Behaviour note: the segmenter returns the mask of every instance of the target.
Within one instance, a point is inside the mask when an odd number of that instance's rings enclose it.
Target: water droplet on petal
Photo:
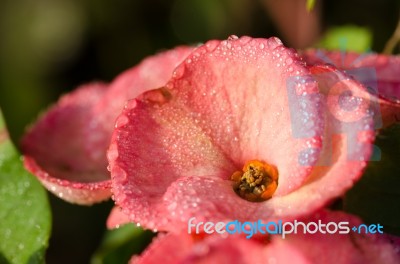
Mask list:
[[[172,97],[172,95],[168,88],[163,87],[158,89],[157,89],[146,92],[142,95],[143,100],[150,103],[161,105],[169,101]]]
[[[208,41],[205,45],[205,46],[207,50],[208,51],[210,52],[215,50],[215,48],[219,45],[219,41]]]
[[[129,121],[128,117],[124,115],[121,115],[117,120],[115,126],[115,128],[119,128],[125,126]]]
[[[137,105],[137,102],[134,100],[129,100],[125,105],[125,107],[124,108],[128,110],[134,109]]]
[[[238,36],[234,35],[230,35],[228,38],[228,40],[234,40],[238,39]]]
[[[174,78],[178,78],[182,77],[182,76],[184,73],[185,69],[183,65],[180,66],[174,70],[173,75]],[[188,59],[186,60],[189,64],[191,61],[192,60],[191,59]],[[189,60],[190,60],[190,61],[189,63]]]

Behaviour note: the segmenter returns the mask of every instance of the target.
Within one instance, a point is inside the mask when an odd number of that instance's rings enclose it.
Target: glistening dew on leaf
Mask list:
[[[235,219],[246,221],[280,219],[290,219],[313,212],[351,187],[360,176],[370,155],[374,138],[372,110],[355,107],[354,111],[341,111],[338,116],[333,112],[340,100],[339,96],[328,92],[333,86],[362,94],[365,88],[345,74],[333,68],[316,67],[312,70],[319,76],[315,77],[293,50],[285,48],[278,38],[260,39],[230,37],[224,41],[209,41],[192,52],[188,57],[175,71],[173,77],[164,88],[147,92],[140,97],[129,102],[118,119],[108,154],[112,178],[112,187],[116,203],[131,220],[149,228],[161,230],[179,230],[185,228],[188,218],[195,217],[197,221],[221,221]],[[352,98],[348,102],[368,106],[368,98]]]

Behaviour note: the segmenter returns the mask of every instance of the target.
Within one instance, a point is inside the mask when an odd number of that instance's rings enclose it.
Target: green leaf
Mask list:
[[[40,263],[44,263],[44,254],[47,247],[51,228],[51,212],[46,192],[39,182],[23,168],[20,156],[7,136],[7,132],[4,126],[4,122],[0,111],[0,224],[0,263],[21,264],[27,263],[31,264]]]
[[[128,262],[132,255],[141,253],[151,241],[155,234],[153,232],[146,230],[146,231],[139,227],[137,227],[133,224],[126,224],[119,228],[112,230],[106,232],[101,245],[92,258],[91,264],[124,264]]]
[[[372,34],[370,30],[366,28],[350,25],[346,25],[348,26],[334,27],[329,29],[325,34],[322,40],[317,45],[317,47],[332,50],[353,51],[361,53],[369,51],[372,44]]]
[[[314,6],[315,6],[316,0],[307,0],[306,7],[309,12],[313,10]]]
[[[344,202],[344,210],[351,213],[358,215],[368,224],[374,224],[378,223],[384,226],[384,231],[396,235],[400,235],[400,165],[400,125],[394,125],[383,131],[378,136],[375,145],[381,149],[381,161],[370,162],[361,180],[345,195]]]

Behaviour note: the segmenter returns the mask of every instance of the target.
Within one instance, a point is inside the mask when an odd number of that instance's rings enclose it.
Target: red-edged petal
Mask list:
[[[176,234],[169,233],[159,235],[146,250],[141,256],[133,256],[130,262],[131,264],[164,263],[194,263],[198,264],[203,263],[226,263],[249,264],[266,263],[283,264],[287,263],[306,264],[316,263],[309,260],[297,249],[288,243],[284,244],[273,243],[268,245],[256,240],[249,240],[239,236],[225,236],[213,235],[198,239],[184,233]]]
[[[175,234],[171,233],[159,235],[141,256],[134,256],[130,263],[142,264],[163,262],[168,263],[267,263],[284,264],[288,263],[305,264],[319,263],[324,264],[334,264],[338,263],[349,264],[398,264],[400,260],[398,249],[385,235],[371,234],[360,234],[350,231],[352,227],[362,223],[357,217],[340,212],[320,211],[313,216],[298,220],[306,224],[313,222],[309,229],[315,231],[315,224],[320,225],[325,234],[318,232],[304,234],[302,225],[298,224],[297,233],[288,235],[283,240],[280,234],[275,234],[270,237],[270,241],[260,238],[247,239],[238,235],[212,235],[192,236],[185,233]],[[336,228],[336,233],[330,234],[326,231],[328,223],[331,232]],[[342,231],[350,233],[338,233]]]
[[[301,56],[306,63],[311,66],[316,65],[326,64],[330,64],[340,69],[349,69],[358,67],[359,62],[365,57],[369,54],[360,54],[355,52],[347,51],[340,51],[336,50],[332,51],[320,49],[309,49],[301,52]]]
[[[101,154],[104,158],[104,151],[109,147],[111,135],[115,125],[115,119],[121,112],[127,100],[135,98],[142,93],[146,91],[164,86],[171,77],[174,70],[190,53],[194,47],[180,46],[170,50],[166,51],[147,58],[138,65],[120,74],[110,85],[105,94],[101,99],[94,107],[92,111],[94,116],[96,116],[91,125],[103,130],[101,136],[91,137],[91,144],[96,148],[101,148]]]
[[[327,233],[325,234],[318,232],[314,234],[304,234],[301,225],[297,234],[292,234],[283,239],[278,235],[272,236],[272,245],[284,248],[289,244],[293,248],[294,248],[313,263],[319,263],[334,264],[338,263],[349,264],[364,263],[373,264],[388,263],[392,264],[399,263],[400,257],[395,246],[392,245],[385,235],[377,234],[358,234],[350,229],[355,226],[357,227],[363,222],[356,217],[339,211],[334,212],[323,210],[302,221],[306,223],[310,222],[326,224],[332,222],[336,225],[347,226],[349,233],[340,234],[339,232],[332,234]],[[334,230],[333,225],[331,225],[329,230]],[[346,229],[342,228],[340,230],[344,231]],[[323,229],[326,231],[326,227]]]
[[[87,127],[92,117],[90,113],[91,107],[101,98],[107,86],[103,84],[93,84],[81,87],[75,91],[62,97],[59,102],[46,113],[25,136],[22,142],[22,148],[25,156],[24,163],[27,169],[38,177],[38,178],[48,190],[63,199],[73,203],[84,204],[90,204],[107,199],[111,196],[109,178],[104,160],[93,158],[85,147],[87,138]]]
[[[387,126],[393,123],[400,121],[400,74],[399,76],[400,68],[400,56],[391,56],[375,54],[371,54],[365,57],[355,66],[362,68],[373,68],[376,72],[377,92],[380,98],[381,112],[383,125]]]
[[[162,263],[178,263],[184,259],[190,252],[193,246],[194,242],[193,238],[188,235],[176,235],[172,233],[166,234],[161,232],[152,242],[148,248],[140,256],[133,256],[129,263],[133,264]]]
[[[96,84],[84,86],[61,98],[59,102],[46,113],[24,137],[22,144],[27,169],[37,176],[46,187],[61,198],[70,202],[87,205],[107,199],[111,196],[110,185],[110,177],[107,167],[106,150],[107,150],[115,120],[127,100],[135,97],[144,91],[161,86],[167,82],[171,76],[174,68],[188,55],[192,48],[188,47],[179,47],[173,50],[164,52],[146,59],[138,65],[123,73],[112,82],[106,90],[105,85]]]
[[[170,185],[163,197],[164,204],[168,205],[168,212],[164,215],[170,215],[174,224],[168,226],[169,230],[178,230],[183,228],[191,217],[196,217],[196,221],[227,221],[236,219],[244,221],[291,219],[308,214],[319,209],[334,198],[341,195],[348,189],[352,187],[354,183],[361,175],[371,154],[374,135],[372,103],[369,99],[366,89],[357,82],[349,79],[345,74],[328,66],[319,66],[311,70],[319,82],[321,91],[328,96],[327,102],[328,108],[324,114],[329,126],[325,131],[324,150],[317,166],[315,166],[305,184],[298,189],[288,194],[280,196],[273,196],[270,200],[260,203],[255,203],[244,200],[234,194],[228,180],[223,179],[216,174],[205,175],[201,177],[190,177],[178,179]],[[352,92],[359,97],[359,108],[348,112],[344,111],[340,114],[332,110],[337,102],[335,92],[337,87],[342,87]],[[365,102],[369,108],[362,107]]]
[[[122,212],[122,209],[117,206],[115,206],[111,211],[108,217],[107,222],[106,224],[108,229],[111,229],[118,228],[123,225],[131,222],[129,218],[126,214]]]
[[[258,159],[277,166],[279,173],[279,183],[276,196],[281,197],[299,188],[307,179],[313,165],[317,161],[321,145],[322,127],[321,106],[318,95],[318,88],[315,81],[303,82],[301,78],[296,76],[309,74],[306,68],[298,61],[295,53],[285,48],[278,39],[253,39],[245,37],[239,39],[232,38],[226,41],[211,41],[197,49],[177,68],[172,79],[166,87],[146,93],[140,100],[131,101],[116,122],[116,128],[108,154],[113,181],[113,189],[116,201],[133,220],[150,228],[165,229],[174,228],[167,224],[170,218],[164,196],[170,185],[181,177],[199,177],[210,176],[226,180],[248,160]],[[301,103],[293,102],[294,112],[289,106],[287,81],[295,88],[289,91],[302,98]],[[313,150],[307,154],[303,165],[299,162],[302,152],[308,149]],[[218,189],[211,188],[207,190],[212,196],[218,193]],[[239,199],[232,189],[230,195]]]
[[[227,237],[217,236],[207,236],[203,239],[201,238],[197,239],[187,234],[177,234],[169,233],[159,235],[146,250],[141,256],[134,256],[130,262],[131,264],[164,263],[195,263],[199,264],[204,263],[230,263],[234,264],[259,263],[264,263],[268,258],[262,244],[257,241],[249,240],[236,236]]]
[[[360,54],[353,52],[332,51],[318,50],[312,49],[301,53],[303,58],[307,64],[312,65],[326,63],[332,64],[341,69],[348,70],[349,73],[365,85],[370,87],[373,93],[379,97],[380,111],[383,127],[400,121],[400,74],[400,56],[392,56],[370,53]]]

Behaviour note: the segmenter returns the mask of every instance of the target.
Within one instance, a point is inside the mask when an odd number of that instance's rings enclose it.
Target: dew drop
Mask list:
[[[124,107],[126,110],[130,110],[135,108],[137,104],[136,100],[131,100],[127,102]]]
[[[115,128],[120,128],[126,125],[129,121],[128,117],[125,115],[121,115],[117,120],[115,126]]]
[[[215,49],[219,43],[218,41],[210,41],[206,43],[205,46],[207,50],[208,51],[210,52],[215,50]]]
[[[247,44],[251,39],[251,38],[247,36],[244,36],[240,38],[239,41],[243,44]]]
[[[172,94],[171,93],[167,88],[163,87],[158,89],[157,89],[146,92],[142,95],[144,100],[147,102],[160,105],[165,103],[169,101],[172,98]]]
[[[238,39],[238,36],[234,35],[230,35],[228,38],[228,40],[234,40]]]
[[[174,78],[178,78],[182,77],[182,76],[184,73],[184,67],[182,66],[180,66],[174,70],[173,75]],[[192,61],[190,59],[185,60],[189,63]],[[189,60],[190,60],[190,62],[188,62]]]

